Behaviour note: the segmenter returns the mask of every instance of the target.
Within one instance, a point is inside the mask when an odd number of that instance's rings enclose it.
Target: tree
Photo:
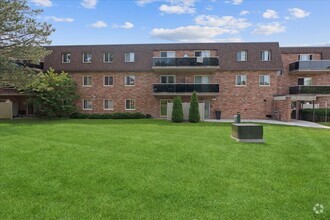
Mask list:
[[[53,69],[49,69],[46,73],[39,73],[36,78],[33,82],[29,87],[28,92],[30,96],[30,101],[40,107],[40,116],[48,117],[49,118],[66,117],[70,115],[76,111],[75,101],[79,98],[76,92],[77,86],[75,82],[67,73],[63,72],[59,74],[55,73]]]
[[[200,121],[200,119],[199,106],[196,92],[194,91],[191,97],[191,101],[189,111],[189,122],[191,122],[195,123]]]
[[[44,22],[38,22],[35,18],[42,13],[42,10],[32,10],[28,5],[26,0],[0,0],[0,86],[13,86],[17,88],[23,88],[33,80],[33,75],[35,75],[35,71],[27,67],[26,63],[21,61],[28,61],[28,63],[37,63],[45,56],[49,53],[43,46],[51,43],[48,37],[54,30],[51,25]]]
[[[182,122],[183,120],[183,115],[182,102],[180,97],[178,95],[174,100],[173,104],[172,117],[172,121],[175,122]]]

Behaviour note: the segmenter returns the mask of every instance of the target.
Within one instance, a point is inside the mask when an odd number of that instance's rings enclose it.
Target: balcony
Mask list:
[[[156,95],[190,95],[195,91],[200,96],[211,96],[218,95],[219,93],[219,84],[153,84],[153,94]]]
[[[294,86],[289,88],[289,94],[322,94],[330,94],[330,86]]]
[[[215,71],[220,68],[219,67],[219,58],[217,57],[188,57],[184,58],[153,58],[153,70],[158,71],[167,71],[171,70],[178,71],[178,70],[185,71],[190,71],[188,70],[197,71],[201,71],[210,72]]]
[[[294,72],[301,73],[315,73],[330,72],[330,60],[313,60],[309,61],[299,61],[292,63],[289,65],[289,69],[290,73],[296,73]]]

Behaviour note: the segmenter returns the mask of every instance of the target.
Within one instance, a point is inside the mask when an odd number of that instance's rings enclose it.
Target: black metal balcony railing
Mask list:
[[[192,93],[195,91],[198,93],[219,93],[219,84],[154,84],[153,87],[153,93],[157,94],[158,93]]]
[[[153,58],[153,67],[218,67],[219,65],[219,58],[217,57],[188,57],[186,58]]]
[[[330,94],[330,86],[294,86],[289,88],[289,94]]]
[[[330,71],[330,60],[312,60],[310,61],[298,61],[290,64],[289,67],[289,71]]]

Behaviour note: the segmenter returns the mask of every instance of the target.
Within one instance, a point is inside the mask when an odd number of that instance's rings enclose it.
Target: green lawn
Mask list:
[[[226,123],[173,124],[169,121],[151,120],[60,120],[56,121],[26,120],[0,121],[0,219],[194,219],[330,219],[330,131],[325,129],[315,129],[270,125],[264,125],[266,144],[251,144],[237,143],[230,138],[231,125]],[[318,203],[324,206],[324,212],[318,215],[313,212],[313,206]]]
[[[330,127],[330,122],[322,122],[321,124],[325,125]]]

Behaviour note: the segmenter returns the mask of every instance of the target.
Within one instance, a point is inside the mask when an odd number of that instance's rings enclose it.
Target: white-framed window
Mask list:
[[[299,54],[298,56],[298,60],[301,61],[308,61],[313,60],[313,55],[309,54]]]
[[[83,55],[82,59],[83,63],[91,63],[92,57],[91,53],[88,52],[84,52]]]
[[[104,76],[104,86],[112,86],[114,82],[113,81],[113,76]]]
[[[83,76],[83,86],[86,87],[91,87],[92,85],[92,76]]]
[[[238,75],[237,74],[236,79],[235,85],[238,86],[246,86],[247,84],[247,76],[245,75]]]
[[[175,75],[164,75],[160,76],[160,83],[167,84],[171,83],[171,84],[175,83]]]
[[[261,61],[270,61],[271,59],[271,51],[267,50],[262,50],[260,54],[261,54]]]
[[[103,52],[103,62],[106,63],[111,63],[113,60],[113,54],[109,52],[105,52],[104,54]]]
[[[242,51],[244,50],[240,51],[237,51],[237,61],[247,61],[247,51]]]
[[[270,86],[270,76],[268,75],[260,75],[259,78],[259,86]]]
[[[62,53],[62,63],[70,63],[71,61],[71,53],[65,52],[67,53]]]
[[[135,100],[133,99],[126,99],[125,102],[125,110],[135,110]]]
[[[125,62],[134,62],[135,60],[135,53],[131,52],[127,53],[125,53]]]
[[[298,78],[298,85],[300,85],[311,86],[312,84],[312,78],[310,77],[302,77]]]
[[[135,84],[135,76],[131,75],[132,76],[125,76],[125,85],[128,86],[134,86]]]
[[[93,105],[92,107],[92,101],[90,100],[83,100],[83,110],[92,110]]]
[[[114,108],[114,104],[113,100],[105,99],[103,104],[104,110],[113,110]]]
[[[168,103],[172,103],[174,101],[171,99],[160,99],[160,116],[162,117],[166,117],[167,115],[167,105]]]
[[[211,56],[211,52],[208,50],[203,50],[201,51],[195,51],[195,57],[210,57]]]
[[[202,76],[196,75],[195,77],[194,75],[194,80],[195,84],[209,84],[209,76]]]
[[[161,51],[160,53],[160,57],[163,58],[174,58],[176,56],[176,52],[174,51]]]

